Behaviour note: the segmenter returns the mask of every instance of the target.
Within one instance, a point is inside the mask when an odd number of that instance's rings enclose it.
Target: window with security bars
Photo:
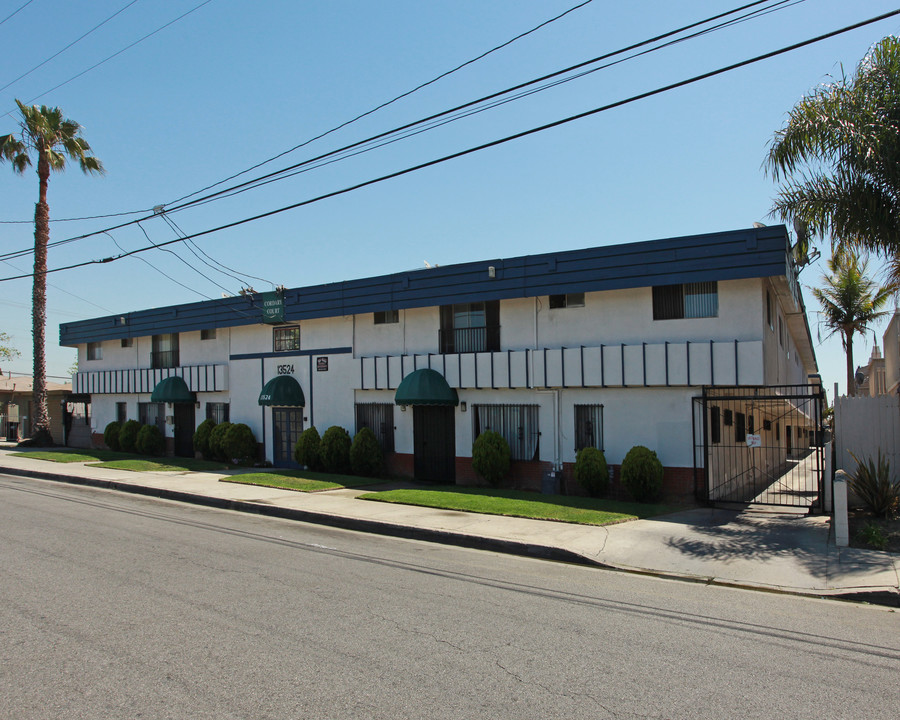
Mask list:
[[[497,432],[508,441],[512,460],[539,460],[539,405],[490,404],[490,405],[473,405],[474,429],[474,437],[477,438],[483,431],[490,430]]]
[[[394,405],[390,403],[357,403],[355,407],[356,417],[356,432],[365,427],[371,429],[381,448],[383,453],[394,453]]]
[[[653,288],[653,320],[660,320],[714,317],[718,317],[718,304],[717,281],[657,286]]]
[[[116,421],[122,426],[127,420],[127,402],[116,402]]]
[[[721,409],[717,406],[711,406],[710,409],[709,430],[711,443],[716,444],[721,443]]]
[[[273,350],[276,352],[284,352],[300,350],[300,326],[292,326],[290,327],[278,327],[273,329]]]
[[[574,405],[575,417],[575,448],[576,452],[586,447],[592,447],[600,450],[604,450],[603,441],[603,404],[592,404]]]
[[[165,403],[153,403],[147,402],[145,403],[138,403],[138,420],[143,425],[155,425],[165,435]]]
[[[206,419],[211,419],[217,424],[230,421],[230,407],[229,403],[221,402],[206,402]]]

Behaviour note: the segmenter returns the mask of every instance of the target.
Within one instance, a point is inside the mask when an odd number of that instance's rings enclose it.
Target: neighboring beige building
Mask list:
[[[896,395],[900,389],[900,309],[895,311],[883,335],[885,386],[885,394]]]
[[[867,365],[858,367],[855,374],[856,390],[856,396],[869,396],[874,397],[887,394],[886,379],[886,361],[877,344],[873,348],[871,356]],[[895,354],[898,348],[894,347]]]
[[[32,402],[33,382],[31,376],[9,376],[0,372],[0,436],[9,441],[17,441],[30,437],[32,426]],[[61,445],[64,441],[64,424],[65,404],[71,392],[71,383],[62,384],[47,382],[48,406],[51,425],[51,432],[55,441]]]

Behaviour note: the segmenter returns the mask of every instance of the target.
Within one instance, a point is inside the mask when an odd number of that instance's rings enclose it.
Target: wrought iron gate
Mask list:
[[[822,510],[824,461],[822,414],[824,403],[824,392],[820,384],[754,387],[741,386],[735,387],[707,386],[693,404],[694,474],[698,499],[713,503],[731,503],[788,506],[818,511]]]

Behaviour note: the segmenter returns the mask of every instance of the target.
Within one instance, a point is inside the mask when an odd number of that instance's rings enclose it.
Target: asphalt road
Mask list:
[[[344,531],[30,479],[0,477],[0,718],[467,718],[897,718],[900,697],[900,613],[883,608],[677,582]]]

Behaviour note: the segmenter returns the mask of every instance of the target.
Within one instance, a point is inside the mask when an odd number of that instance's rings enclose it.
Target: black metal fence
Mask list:
[[[704,387],[702,395],[694,399],[693,427],[695,485],[699,499],[712,503],[730,503],[787,506],[817,510],[822,508],[824,462],[822,417],[825,392],[819,384],[757,387]]]

